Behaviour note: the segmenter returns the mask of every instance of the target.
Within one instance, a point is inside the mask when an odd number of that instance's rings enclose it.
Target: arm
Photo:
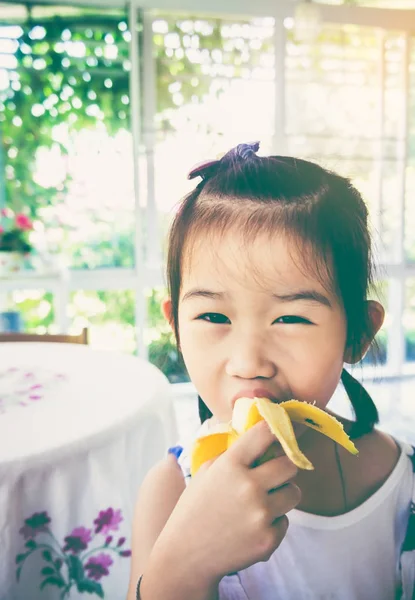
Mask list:
[[[169,558],[153,551],[158,538],[185,488],[184,478],[173,456],[169,456],[150,470],[140,489],[134,515],[132,541],[132,554],[130,578],[127,600],[136,600],[136,584],[141,574],[144,574],[140,590],[141,600],[217,600],[217,586],[207,590],[203,582],[191,581],[191,575],[186,568],[186,557],[176,564],[170,559],[174,558],[174,547]]]
[[[285,456],[272,459],[256,467],[251,466],[274,444],[275,438],[265,421],[261,421],[248,430],[225,452],[202,467],[185,490],[182,473],[171,456],[149,473],[142,487],[136,509],[133,545],[133,563],[128,600],[134,600],[135,584],[142,573],[141,600],[218,600],[218,585],[226,574],[241,570],[259,561],[267,561],[285,536],[288,525],[286,513],[297,505],[301,497],[300,489],[291,481],[298,474],[295,465]]]

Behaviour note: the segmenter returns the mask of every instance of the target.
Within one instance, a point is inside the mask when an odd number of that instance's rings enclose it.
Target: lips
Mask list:
[[[257,397],[259,398],[264,397],[269,399],[275,402],[279,402],[278,401],[277,397],[270,391],[264,388],[256,388],[252,389],[244,389],[238,392],[232,399],[232,409],[237,399],[242,397],[253,398]]]

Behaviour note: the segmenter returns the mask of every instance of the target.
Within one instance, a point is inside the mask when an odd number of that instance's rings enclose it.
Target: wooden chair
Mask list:
[[[88,343],[88,329],[84,328],[81,333],[77,335],[57,334],[37,334],[15,333],[0,333],[0,343],[5,342],[40,342],[69,343],[87,345]]]

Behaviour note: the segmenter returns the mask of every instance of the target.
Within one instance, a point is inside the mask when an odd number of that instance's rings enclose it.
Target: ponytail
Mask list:
[[[343,368],[341,379],[346,392],[351,402],[355,416],[355,421],[352,426],[350,436],[353,440],[372,431],[376,423],[380,422],[377,409],[371,397],[362,385],[347,371]],[[198,396],[198,401],[199,415],[201,423],[213,416],[211,412],[200,396]]]
[[[202,423],[211,417],[212,417],[212,413],[204,402],[200,396],[198,396],[198,401],[199,415],[201,423]]]
[[[347,371],[344,368],[341,375],[341,380],[345,390],[351,402],[355,416],[355,420],[350,432],[350,437],[354,439],[372,431],[376,423],[379,423],[379,415],[376,407],[371,397],[362,385]]]

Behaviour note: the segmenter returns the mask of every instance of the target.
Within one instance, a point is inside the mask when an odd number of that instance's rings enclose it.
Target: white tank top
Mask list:
[[[414,599],[415,551],[406,552],[406,562],[402,570],[401,552],[407,530],[409,516],[412,508],[412,520],[415,506],[411,501],[414,491],[414,477],[411,457],[413,450],[410,445],[400,443],[402,452],[393,471],[382,487],[360,506],[345,514],[333,517],[319,516],[294,509],[287,514],[290,525],[282,543],[267,562],[260,562],[235,574],[224,577],[219,586],[220,600],[393,600],[397,598]],[[187,484],[190,480],[190,443],[185,445],[178,459]],[[210,426],[204,422],[196,437]]]

